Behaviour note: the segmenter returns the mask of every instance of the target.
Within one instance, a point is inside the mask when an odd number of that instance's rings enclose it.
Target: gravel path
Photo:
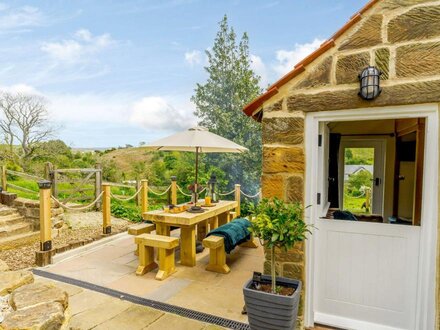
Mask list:
[[[86,212],[82,213],[65,213],[65,221],[69,227],[58,230],[54,228],[52,233],[54,237],[52,241],[53,248],[61,247],[73,241],[88,239],[92,239],[96,240],[101,238],[102,228],[102,212]],[[0,245],[0,258],[7,263],[11,270],[23,269],[35,266],[35,251],[39,250],[39,233],[36,233],[34,236],[3,245]],[[127,230],[128,226],[133,223],[126,220],[112,217],[112,232],[121,232]]]

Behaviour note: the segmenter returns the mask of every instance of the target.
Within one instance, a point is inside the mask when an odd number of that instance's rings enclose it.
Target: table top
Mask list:
[[[176,214],[172,213],[168,213],[162,210],[157,210],[145,212],[142,214],[143,220],[149,220],[153,222],[158,222],[178,226],[190,226],[195,225],[200,222],[208,219],[231,210],[237,207],[238,205],[237,201],[220,201],[214,205],[216,206],[208,207],[202,207],[205,211],[201,213],[191,213],[186,211]]]

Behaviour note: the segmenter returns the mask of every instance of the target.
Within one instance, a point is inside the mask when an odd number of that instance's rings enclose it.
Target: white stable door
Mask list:
[[[314,316],[315,322],[350,329],[368,330],[385,329],[415,329],[415,324],[419,253],[420,227],[366,222],[337,220],[319,219],[316,223],[314,234],[316,241]]]

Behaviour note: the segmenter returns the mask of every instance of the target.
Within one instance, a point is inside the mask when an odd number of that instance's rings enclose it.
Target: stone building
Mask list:
[[[278,251],[277,273],[282,276],[300,278],[305,282],[300,311],[302,326],[311,326],[315,323],[358,329],[440,329],[440,256],[438,206],[440,71],[440,1],[420,0],[375,0],[368,3],[318,49],[296,65],[293,70],[269,87],[267,91],[244,108],[244,113],[262,123],[263,153],[262,192],[265,197],[277,196],[291,202],[297,201],[312,206],[305,211],[306,220],[315,227],[310,238],[287,253]],[[369,148],[374,150],[374,171],[372,211],[368,214],[357,215],[359,221],[337,221],[331,212],[350,208],[343,184],[344,152],[347,148]],[[360,74],[371,65],[380,70],[380,94],[369,100],[360,96]]]

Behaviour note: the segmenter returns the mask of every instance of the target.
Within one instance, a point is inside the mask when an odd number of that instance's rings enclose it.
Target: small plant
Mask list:
[[[293,204],[289,204],[277,198],[271,199],[264,199],[256,206],[251,208],[251,225],[250,230],[254,235],[260,239],[265,247],[271,250],[271,265],[272,287],[272,293],[277,293],[276,283],[275,260],[275,248],[283,249],[286,251],[294,246],[295,243],[306,239],[306,234],[311,232],[308,225],[304,222],[303,217],[304,209],[301,204],[297,203]]]

